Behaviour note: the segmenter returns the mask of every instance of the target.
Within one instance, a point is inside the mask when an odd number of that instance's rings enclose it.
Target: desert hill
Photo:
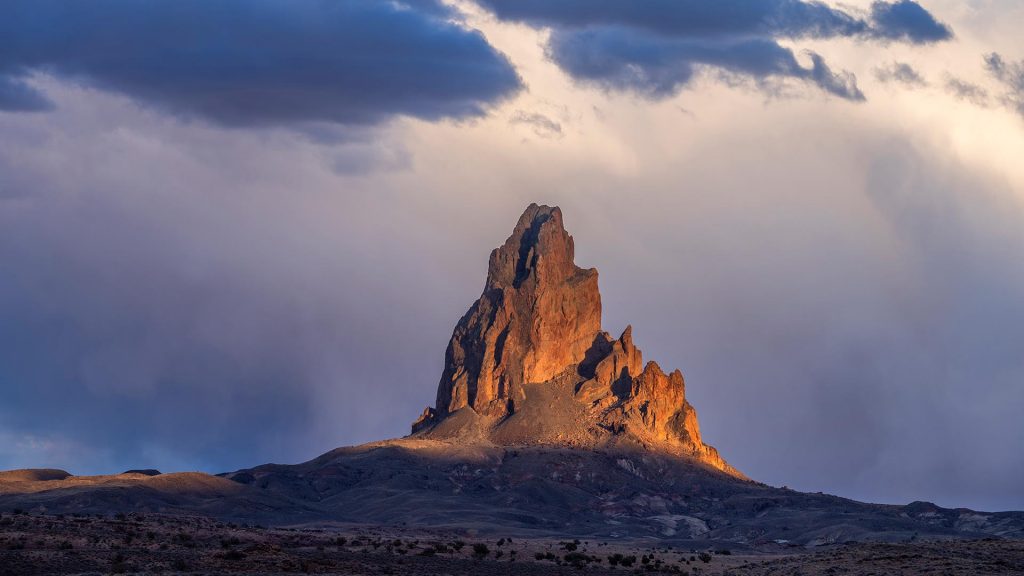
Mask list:
[[[85,477],[0,484],[0,511],[20,509],[43,513],[112,514],[116,512],[154,514],[206,515],[226,521],[282,526],[387,526],[534,538],[582,538],[631,541],[653,538],[668,543],[716,542],[747,546],[770,544],[815,545],[853,541],[906,541],[917,538],[1024,537],[1024,512],[984,513],[961,509],[946,509],[927,503],[894,506],[865,504],[825,494],[808,494],[741,480],[708,466],[700,466],[672,454],[621,445],[606,449],[584,449],[546,445],[506,447],[438,440],[406,438],[335,450],[299,465],[265,465],[216,477],[194,473],[157,476],[132,475]]]
[[[147,472],[82,478],[57,470],[0,472],[0,511],[18,509],[55,513],[109,514],[115,512],[198,514],[228,520],[279,526],[371,525],[549,538],[569,537],[672,542],[714,541],[736,545],[814,545],[855,541],[904,541],[916,538],[1024,537],[1024,512],[984,513],[920,503],[901,506],[866,504],[824,494],[808,494],[749,481],[703,441],[694,408],[686,399],[686,383],[678,370],[667,373],[655,362],[644,362],[629,327],[616,339],[602,330],[597,270],[576,267],[572,237],[565,231],[560,209],[531,204],[505,242],[491,253],[484,291],[453,329],[434,406],[425,410],[406,437],[339,449],[298,465],[269,464],[214,476],[197,473],[151,475]]]

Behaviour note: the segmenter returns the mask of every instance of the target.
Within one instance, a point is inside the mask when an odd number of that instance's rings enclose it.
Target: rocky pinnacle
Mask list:
[[[438,387],[435,408],[428,408],[412,428],[415,435],[457,434],[459,428],[472,425],[479,438],[506,443],[559,443],[590,446],[628,441],[646,447],[680,453],[731,474],[740,475],[701,439],[696,413],[685,397],[685,383],[678,369],[666,375],[654,361],[643,364],[641,351],[633,344],[631,326],[616,340],[601,329],[601,306],[597,270],[575,266],[573,238],[565,231],[560,208],[530,204],[506,241],[491,253],[484,292],[457,324],[446,351],[445,366]],[[459,413],[458,425],[444,425]]]

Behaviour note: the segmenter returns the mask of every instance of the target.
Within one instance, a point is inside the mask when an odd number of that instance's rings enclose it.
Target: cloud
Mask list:
[[[368,0],[318,1],[183,0],[67,2],[60,0],[8,0],[0,4],[0,110],[42,109],[46,100],[23,84],[27,74],[40,73],[127,95],[144,104],[187,117],[199,117],[229,126],[256,126],[319,122],[361,125],[379,123],[397,114],[430,120],[479,116],[491,105],[516,93],[523,84],[507,58],[488,44],[483,35],[451,21],[449,9],[433,0],[400,3]]]
[[[805,2],[798,0],[720,0],[716,1],[700,0],[478,0],[501,19],[557,28],[568,28],[622,25],[670,36],[701,37],[715,37],[753,34],[796,38],[846,36],[866,33],[869,27],[867,22],[818,2]]]
[[[834,73],[826,64],[821,56],[812,52],[808,52],[813,62],[812,68],[805,75],[822,89],[832,94],[848,100],[861,101],[866,99],[857,86],[855,76],[851,73],[845,71]],[[799,74],[794,75],[798,77],[803,77]]]
[[[918,71],[909,64],[902,62],[895,62],[888,66],[876,68],[875,73],[876,78],[881,82],[886,83],[898,83],[910,88],[920,88],[928,86],[928,82],[924,78]]]
[[[916,2],[904,0],[895,3],[875,2],[868,19],[821,3],[796,0],[723,0],[715,2],[697,0],[479,0],[501,19],[552,28],[548,49],[551,59],[574,78],[610,89],[632,91],[655,99],[671,96],[691,82],[697,67],[712,67],[761,82],[774,78],[792,78],[806,81],[829,93],[854,102],[865,99],[853,75],[847,72],[833,73],[822,57],[812,53],[812,68],[800,67],[792,50],[779,44],[778,39],[851,37],[925,43],[948,38],[951,33]]]
[[[965,101],[980,107],[988,107],[990,104],[989,92],[983,87],[950,75],[946,80],[945,87],[946,91],[958,99]]]
[[[52,104],[46,96],[27,84],[24,79],[8,77],[0,75],[0,111],[15,112],[35,112],[52,110]]]
[[[850,100],[864,100],[853,75],[845,72],[834,74],[818,54],[809,53],[813,65],[809,69],[800,65],[793,51],[767,39],[749,39],[733,41],[706,41],[656,37],[625,27],[604,27],[562,32],[552,36],[549,48],[550,56],[573,77],[608,89],[630,91],[653,98],[665,98],[673,95],[692,80],[699,68],[708,67],[760,80],[776,77],[796,78],[809,81],[828,93]]]
[[[919,44],[938,42],[951,39],[953,35],[952,31],[947,25],[940,22],[918,3],[911,0],[899,0],[891,3],[882,1],[873,2],[871,9],[871,19],[873,23],[871,34],[879,38],[898,41],[904,41]]]
[[[796,0],[533,0],[478,0],[502,19],[556,28],[624,25],[670,36],[711,37],[755,35],[796,39],[846,37],[884,38],[915,43],[927,43],[950,39],[953,32],[914,0],[877,1],[872,4],[869,17],[831,7],[821,2]]]
[[[985,57],[985,66],[989,73],[1003,85],[1004,93],[1001,98],[1003,103],[1024,117],[1024,61],[1014,63],[1005,61],[999,53],[991,53]]]
[[[0,114],[0,259],[5,268],[0,297],[0,445],[9,437],[21,441],[0,452],[0,467],[59,466],[78,473],[114,472],[138,466],[219,472],[270,460],[296,462],[341,445],[403,433],[411,416],[393,408],[394,396],[420,388],[425,405],[443,359],[443,341],[452,319],[438,313],[435,331],[425,330],[419,300],[444,303],[450,290],[436,274],[436,252],[414,249],[425,243],[420,211],[390,204],[391,196],[364,174],[346,175],[361,158],[360,143],[326,146],[290,130],[266,130],[260,136],[196,123],[178,123],[141,109],[123,98],[50,81],[45,86],[59,106],[50,114]],[[392,127],[374,128],[373,146],[393,145]],[[388,270],[412,274],[398,284]],[[400,363],[380,355],[391,347]],[[408,298],[408,286],[415,284],[419,298]],[[357,153],[350,162],[336,157],[344,153]]]
[[[561,124],[545,115],[537,112],[532,112],[524,110],[516,110],[509,120],[511,125],[525,125],[531,127],[536,135],[543,138],[557,138],[563,135]]]

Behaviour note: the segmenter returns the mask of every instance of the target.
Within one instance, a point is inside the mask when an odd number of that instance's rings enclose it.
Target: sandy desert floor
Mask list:
[[[853,544],[809,550],[797,549],[755,551],[700,547],[687,549],[657,547],[650,542],[615,542],[527,540],[433,533],[414,533],[402,530],[357,528],[321,529],[284,529],[241,526],[198,517],[160,516],[50,516],[19,512],[0,514],[0,575],[148,573],[159,574],[251,574],[442,575],[590,574],[798,575],[905,575],[1024,574],[1024,540],[994,540],[915,542],[899,544]]]

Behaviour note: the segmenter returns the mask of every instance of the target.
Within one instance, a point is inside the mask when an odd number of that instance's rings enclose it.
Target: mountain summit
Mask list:
[[[601,329],[601,306],[597,270],[575,266],[573,238],[565,231],[560,208],[531,204],[520,218],[509,238],[491,253],[484,292],[456,326],[447,349],[445,366],[438,388],[435,408],[427,408],[413,426],[413,436],[483,441],[500,445],[555,444],[589,447],[626,443],[687,456],[731,475],[742,476],[701,440],[696,412],[685,396],[685,382],[678,369],[667,375],[656,362],[643,363],[641,351],[633,344],[631,326],[616,339]]]

